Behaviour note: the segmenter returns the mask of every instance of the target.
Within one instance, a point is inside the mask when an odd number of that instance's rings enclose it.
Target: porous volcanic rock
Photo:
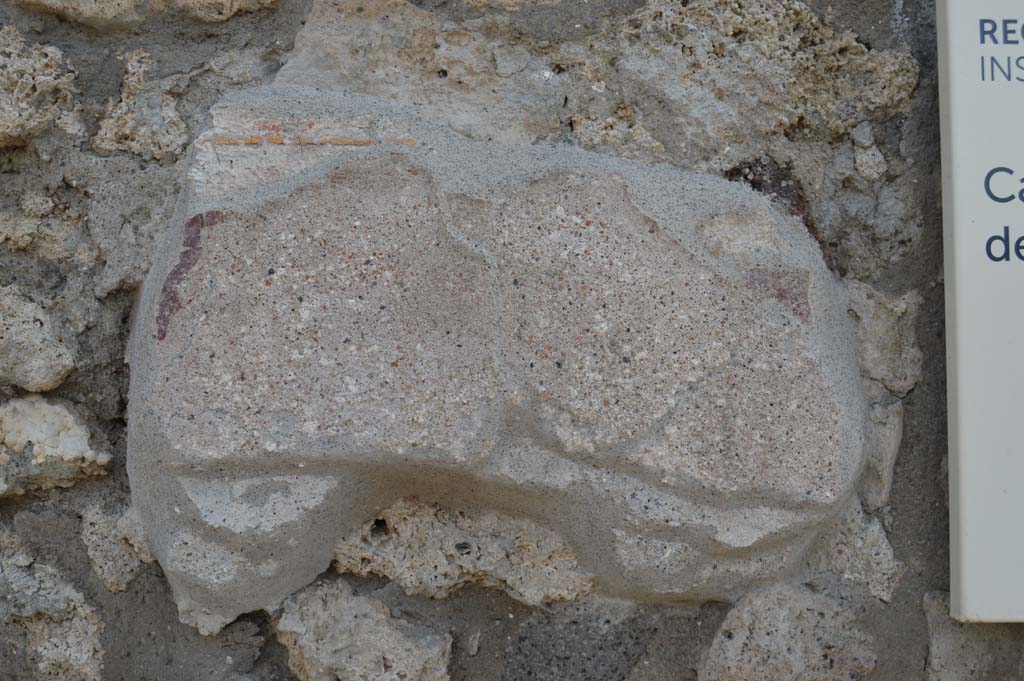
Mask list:
[[[314,583],[290,597],[284,605],[282,615],[276,622],[277,635],[289,652],[289,668],[302,681],[362,681],[366,679],[385,681],[449,681],[448,666],[452,644],[452,636],[394,616],[388,607],[371,596],[356,596],[347,582],[339,581]]]
[[[803,586],[779,584],[762,591],[756,591],[744,597],[725,618],[712,645],[706,652],[699,675],[700,681],[842,681],[870,678],[876,664],[873,638],[858,627],[854,613],[848,606],[825,595],[815,593]]]
[[[97,610],[53,567],[36,561],[10,532],[0,531],[0,625],[10,625],[21,630],[17,638],[38,670],[36,678],[72,681],[100,681],[104,654],[101,639],[104,628]]]
[[[473,583],[502,589],[512,597],[530,605],[539,605],[547,601],[573,600],[589,591],[591,586],[589,576],[581,574],[571,551],[552,533],[527,522],[491,513],[471,516],[461,513],[448,513],[436,507],[402,500],[381,513],[358,532],[340,542],[334,557],[337,571],[363,575],[381,575],[397,581],[407,593],[442,598],[465,585]]]
[[[817,244],[800,221],[740,184],[561,146],[525,147],[465,139],[401,102],[279,83],[227,99],[214,108],[211,128],[198,139],[177,218],[159,248],[134,320],[129,418],[129,470],[133,495],[154,552],[172,585],[184,620],[212,632],[240,613],[275,606],[330,565],[335,546],[399,499],[412,498],[468,515],[490,511],[528,520],[563,541],[598,593],[655,602],[736,597],[751,584],[792,570],[815,535],[850,498],[863,465],[866,410],[845,291],[827,270]]]
[[[0,287],[0,384],[11,384],[30,391],[42,391],[54,389],[75,369],[71,352],[60,337],[54,332],[52,319],[44,308],[26,296],[15,286]]]
[[[60,118],[70,115],[73,107],[75,71],[67,64],[61,51],[55,47],[36,44],[29,45],[14,26],[2,26],[0,30],[0,148],[24,145]]]
[[[153,14],[165,11],[176,11],[198,20],[206,22],[222,22],[240,13],[256,11],[275,5],[278,0],[16,0],[17,4],[38,12],[55,15],[63,19],[77,22],[100,29],[123,29],[137,25]]]
[[[61,403],[48,401],[37,394],[0,403],[0,497],[21,495],[29,491],[71,486],[80,480],[93,476],[105,475],[111,460],[109,453],[95,450],[90,445],[90,432],[88,427]]]

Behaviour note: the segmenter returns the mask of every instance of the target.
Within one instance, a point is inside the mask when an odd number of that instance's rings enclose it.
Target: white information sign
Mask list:
[[[963,621],[1024,621],[1024,3],[1019,0],[939,0],[939,47],[942,119],[950,464],[951,562],[951,615]]]

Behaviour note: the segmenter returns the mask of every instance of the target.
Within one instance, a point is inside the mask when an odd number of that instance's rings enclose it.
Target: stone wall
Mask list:
[[[3,679],[297,679],[733,681],[797,679],[1024,679],[1020,628],[957,624],[949,620],[942,255],[933,2],[909,0],[93,0],[9,0],[0,6],[0,669]]]

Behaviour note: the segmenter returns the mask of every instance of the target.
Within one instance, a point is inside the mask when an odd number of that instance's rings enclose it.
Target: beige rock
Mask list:
[[[358,533],[343,539],[336,550],[335,565],[340,572],[381,575],[397,581],[407,593],[442,598],[463,585],[474,583],[503,589],[512,597],[531,605],[538,605],[546,601],[570,600],[591,590],[591,578],[582,573],[572,552],[556,535],[529,522],[488,513],[476,516],[464,513],[449,513],[435,506],[419,504],[410,500],[402,500],[382,512]]]
[[[877,147],[872,146],[865,149],[859,148],[855,149],[855,161],[856,167],[861,176],[870,181],[876,181],[883,178],[888,169],[888,165],[884,156]]]
[[[82,514],[81,537],[92,563],[93,569],[110,592],[118,592],[126,590],[128,583],[143,569],[144,563],[154,561],[146,545],[141,524],[136,513],[129,509],[121,513],[110,513],[98,505],[91,505]]]
[[[110,101],[93,143],[95,148],[105,151],[127,151],[146,158],[161,159],[178,157],[188,142],[188,128],[177,112],[175,97],[150,86],[146,81],[146,73],[152,65],[152,58],[144,51],[138,50],[126,55],[126,69],[119,101]]]
[[[755,583],[797,569],[811,540],[845,508],[863,466],[865,409],[845,292],[822,263],[820,249],[800,222],[738,183],[610,158],[567,147],[515,147],[468,141],[403,104],[342,92],[278,85],[242,94],[214,108],[211,130],[198,138],[178,223],[167,230],[134,318],[129,426],[129,476],[150,543],[173,587],[182,617],[210,632],[243,612],[272,607],[328,567],[339,543],[401,498],[519,518],[551,532],[574,554],[580,573],[555,573],[564,594],[576,593],[579,574],[592,575],[598,594],[642,600],[733,599]]]
[[[58,387],[74,368],[74,362],[70,351],[64,342],[55,335],[52,321],[48,313],[39,305],[23,295],[14,285],[0,288],[0,383],[12,384],[29,391],[44,391]]]
[[[142,20],[139,12],[140,0],[15,0],[17,4],[34,11],[55,15],[65,19],[85,24],[97,28],[110,28],[125,27]]]
[[[0,210],[0,244],[15,251],[26,251],[50,263],[58,265],[74,264],[80,268],[87,268],[95,264],[98,254],[96,247],[83,227],[80,217],[62,207],[58,208],[50,198],[41,193],[26,193],[20,202],[21,212]]]
[[[18,543],[12,534],[0,532],[0,614],[0,621],[17,624],[25,630],[28,647],[27,654],[39,670],[40,678],[73,681],[101,681],[103,649],[101,643],[103,625],[96,610],[86,602],[82,594],[65,581],[55,569],[36,562]]]
[[[867,511],[875,511],[888,505],[896,461],[903,437],[903,406],[901,401],[889,403],[874,403],[870,406],[866,434],[867,461],[861,484],[861,498]]]
[[[108,453],[94,451],[89,444],[90,437],[88,427],[82,423],[63,405],[49,401],[35,395],[16,399],[0,404],[0,496],[23,494],[27,491],[71,486],[80,479],[105,474],[111,457]]]
[[[24,214],[29,217],[42,218],[52,213],[56,206],[53,200],[41,192],[30,191],[23,194],[19,202],[19,206]]]
[[[873,127],[870,121],[864,121],[850,130],[850,137],[857,149],[868,149],[875,146],[875,139]]]
[[[859,503],[855,503],[843,519],[824,539],[818,555],[812,562],[820,570],[824,570],[851,582],[862,585],[875,597],[885,602],[891,601],[905,568],[896,558],[885,531],[878,519],[865,513]]]
[[[14,26],[5,26],[0,29],[0,147],[25,145],[34,137],[42,133],[62,117],[72,115],[73,104],[75,72],[65,61],[62,52],[53,46],[28,45]]]
[[[210,22],[224,21],[239,13],[255,11],[276,5],[277,0],[15,0],[18,4],[35,11],[51,14],[97,28],[106,29],[118,29],[130,27],[143,21],[146,17],[159,12],[169,10],[180,11],[198,20]]]
[[[272,7],[278,4],[278,0],[155,0],[154,6],[167,6],[182,11],[196,19],[208,22],[218,22],[225,21],[238,14],[256,11]]]
[[[916,326],[921,298],[917,292],[911,291],[898,298],[892,298],[864,283],[850,279],[848,286],[850,293],[850,309],[859,322],[856,339],[860,366],[866,377],[879,382],[895,395],[900,396],[906,395],[920,380],[923,368],[923,355],[916,343]]]
[[[868,678],[876,663],[873,639],[857,627],[852,614],[839,603],[822,594],[816,594],[804,587],[781,584],[744,596],[727,615],[705,656],[699,674],[700,681],[842,681]]]
[[[651,0],[596,41],[589,37],[532,45],[499,17],[478,25],[445,23],[443,17],[402,0],[318,0],[278,81],[327,87],[342,86],[375,95],[406,98],[423,103],[454,129],[473,138],[523,143],[561,136],[568,122],[575,138],[586,147],[612,149],[628,157],[669,158],[687,168],[722,171],[766,153],[769,140],[783,138],[786,130],[808,127],[827,136],[842,133],[866,119],[887,117],[905,108],[917,79],[917,66],[908,51],[866,49],[852,34],[836,29],[801,1]],[[496,0],[485,6],[512,12],[533,9],[537,3]]]
[[[366,679],[385,681],[447,681],[449,677],[447,669],[452,645],[451,636],[394,617],[384,604],[370,597],[356,596],[344,580],[314,583],[288,599],[276,624],[278,638],[289,650],[289,668],[302,681],[362,681]]]

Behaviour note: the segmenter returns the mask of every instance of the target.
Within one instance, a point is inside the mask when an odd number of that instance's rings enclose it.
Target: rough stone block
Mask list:
[[[44,131],[59,118],[69,114],[73,103],[75,72],[66,64],[62,52],[54,46],[28,45],[14,26],[5,26],[0,29],[0,148],[22,145]]]
[[[145,287],[133,330],[128,466],[134,495],[153,549],[174,588],[183,619],[211,632],[243,611],[274,607],[329,566],[336,546],[398,500],[412,497],[472,516],[490,511],[527,520],[557,537],[599,593],[651,601],[736,597],[752,583],[793,570],[813,537],[850,498],[863,465],[865,409],[845,291],[830,274],[805,226],[741,184],[561,147],[521,147],[468,140],[422,117],[410,106],[363,95],[276,84],[217,105],[209,131],[198,140],[179,219],[164,239]]]
[[[356,596],[346,582],[340,581],[315,583],[288,599],[276,624],[277,635],[289,650],[289,667],[301,681],[361,681],[365,679],[377,679],[381,681],[448,681],[448,664],[452,643],[450,636],[393,616],[387,606],[371,597]]]
[[[74,368],[73,358],[68,348],[55,333],[50,315],[38,304],[25,296],[14,286],[0,287],[0,383],[12,384],[33,392],[49,390],[58,387]]]
[[[101,641],[103,625],[96,609],[86,602],[85,597],[63,578],[55,568],[37,562],[20,544],[14,535],[5,531],[0,532],[0,623],[16,624],[23,630],[28,656],[38,669],[38,678],[72,681],[100,681],[103,657]]]
[[[842,681],[869,678],[876,664],[876,656],[872,649],[874,641],[857,626],[853,614],[840,603],[822,594],[816,594],[804,587],[781,584],[751,594],[742,599],[726,617],[705,656],[699,675],[700,681]]]
[[[62,404],[48,401],[36,395],[14,399],[0,405],[0,497],[23,494],[27,491],[50,489],[56,487],[69,487],[79,480],[91,476],[104,475],[111,458],[108,453],[95,451],[90,445],[90,430]]]

